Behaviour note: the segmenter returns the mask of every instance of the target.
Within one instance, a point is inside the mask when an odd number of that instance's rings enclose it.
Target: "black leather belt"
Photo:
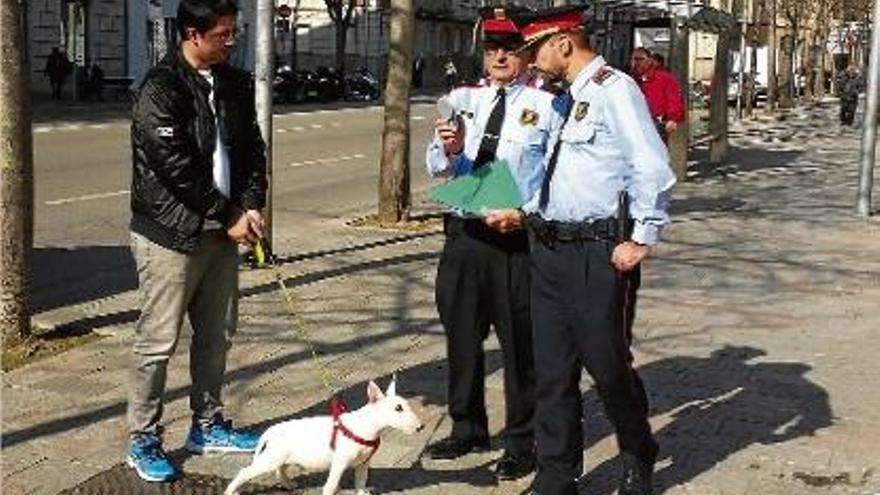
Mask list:
[[[617,219],[613,218],[601,219],[589,222],[567,222],[547,221],[536,215],[530,215],[526,222],[530,233],[534,239],[550,247],[556,243],[608,240],[618,242],[623,236]],[[630,230],[632,221],[629,221],[626,229]]]

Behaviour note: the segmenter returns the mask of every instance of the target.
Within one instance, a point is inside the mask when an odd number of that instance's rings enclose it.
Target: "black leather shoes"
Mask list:
[[[511,454],[506,451],[497,464],[495,470],[496,477],[500,480],[514,480],[525,476],[535,471],[536,465],[536,459],[534,454],[530,452],[521,454]]]
[[[652,485],[653,463],[641,461],[630,455],[623,455],[623,471],[618,492],[619,495],[652,495]]]
[[[490,444],[488,438],[459,438],[450,436],[431,445],[427,448],[425,452],[429,458],[437,460],[450,460],[455,459],[471,452],[479,452],[489,450]]]

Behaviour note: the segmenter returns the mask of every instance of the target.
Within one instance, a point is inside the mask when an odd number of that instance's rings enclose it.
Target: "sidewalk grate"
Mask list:
[[[118,464],[112,468],[96,475],[77,486],[62,492],[58,495],[221,495],[230,480],[215,476],[186,473],[183,478],[172,483],[146,483],[138,477],[134,470],[122,464]],[[301,493],[300,491],[293,491],[283,490],[276,486],[272,487],[250,484],[245,487],[244,493],[258,493],[262,495],[289,495]]]

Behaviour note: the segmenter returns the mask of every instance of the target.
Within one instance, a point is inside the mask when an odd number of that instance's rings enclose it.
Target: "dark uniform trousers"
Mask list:
[[[438,268],[436,284],[436,300],[439,316],[447,334],[448,390],[449,413],[453,421],[452,437],[489,439],[485,397],[485,371],[483,343],[488,336],[490,325],[495,329],[502,351],[506,413],[506,424],[503,437],[505,449],[514,455],[533,451],[534,372],[529,295],[528,239],[525,233],[501,234],[490,229],[479,219],[464,219],[449,215],[443,220],[446,240]]]
[[[844,125],[853,125],[858,104],[858,93],[854,97],[851,95],[842,95],[840,102],[840,122]]]
[[[533,486],[543,495],[576,494],[576,481],[583,469],[582,397],[579,385],[582,368],[586,368],[592,377],[606,412],[615,430],[620,451],[631,454],[646,462],[654,462],[658,448],[648,424],[647,401],[641,381],[633,368],[629,347],[631,340],[631,320],[634,315],[634,297],[638,282],[637,274],[621,274],[610,263],[614,243],[606,240],[583,240],[553,243],[552,247],[534,240],[531,253],[532,305],[537,386],[535,431],[539,464],[539,471]]]

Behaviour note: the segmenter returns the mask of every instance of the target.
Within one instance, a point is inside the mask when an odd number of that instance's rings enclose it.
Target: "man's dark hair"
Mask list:
[[[659,53],[653,51],[650,55],[659,66],[665,66],[665,59],[663,55]]]
[[[178,31],[181,39],[187,39],[187,29],[194,29],[199,33],[205,33],[216,25],[219,17],[228,16],[236,16],[239,11],[238,5],[236,0],[182,0],[179,5],[177,15],[177,19]]]

